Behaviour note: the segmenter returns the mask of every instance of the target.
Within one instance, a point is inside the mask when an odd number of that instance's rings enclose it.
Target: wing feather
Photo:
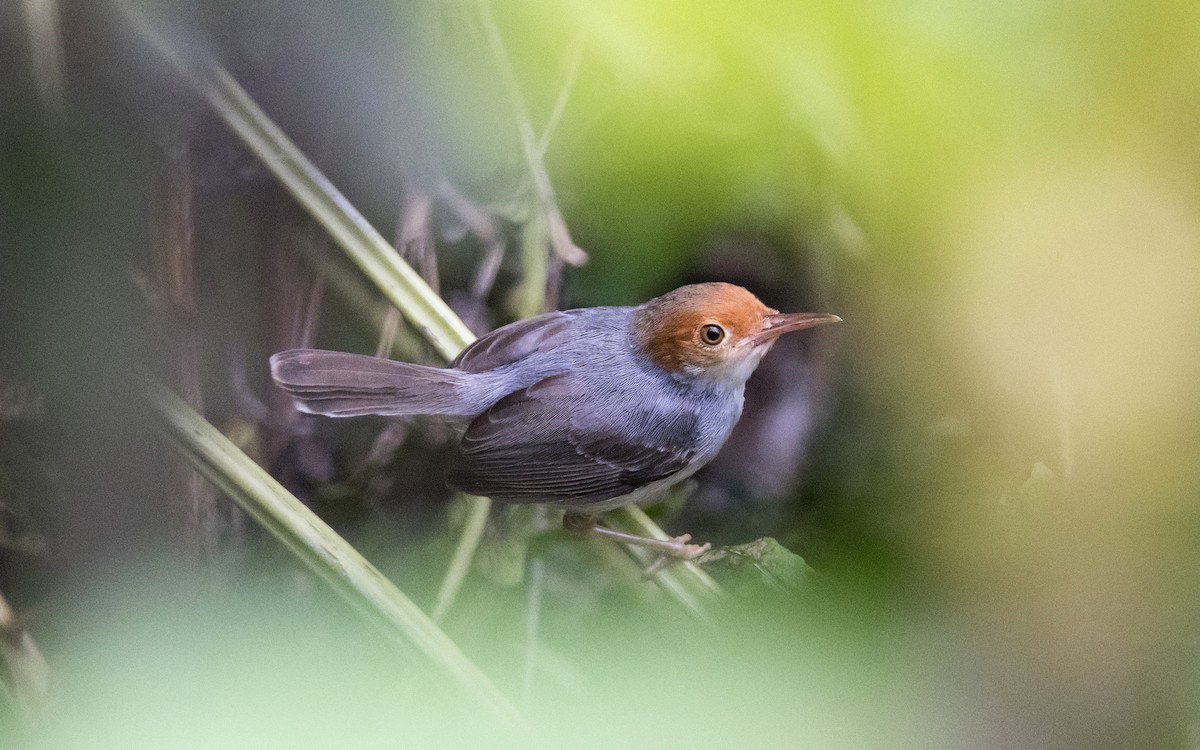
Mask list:
[[[565,336],[571,313],[563,312],[552,312],[506,325],[480,337],[461,352],[452,363],[452,367],[468,372],[483,372],[516,362],[538,351],[554,347]]]
[[[602,424],[586,407],[585,395],[576,392],[570,375],[555,375],[505,397],[469,424],[460,444],[461,452],[448,477],[449,484],[464,491],[511,503],[538,502],[569,504],[597,502],[621,497],[648,483],[670,476],[688,465],[694,454],[695,415],[671,418],[632,410],[617,424]]]

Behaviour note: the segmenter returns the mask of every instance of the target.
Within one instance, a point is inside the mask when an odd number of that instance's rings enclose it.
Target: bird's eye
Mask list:
[[[705,344],[712,345],[719,344],[725,337],[725,331],[721,326],[714,324],[707,324],[701,327],[700,334],[701,339]]]

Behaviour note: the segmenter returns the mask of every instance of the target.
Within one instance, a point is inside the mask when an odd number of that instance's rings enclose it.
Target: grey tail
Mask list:
[[[355,354],[309,349],[296,349],[276,353],[269,359],[273,380],[294,398],[299,411],[335,417],[344,417],[368,415],[464,415],[464,390],[466,374],[454,369],[443,369]]]

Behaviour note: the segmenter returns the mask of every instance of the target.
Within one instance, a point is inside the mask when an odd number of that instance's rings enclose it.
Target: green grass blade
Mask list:
[[[343,251],[445,358],[451,359],[475,337],[442,300],[326,178],[291,142],[257,106],[229,74],[215,65],[207,64],[196,71],[198,87],[216,111],[318,222],[323,225]]]
[[[161,384],[149,383],[149,398],[167,436],[193,465],[292,552],[306,566],[389,637],[417,647],[478,702],[506,724],[522,728],[525,723],[518,711],[480,670],[443,631],[356,550],[209,423]]]
[[[412,268],[399,257],[395,250],[258,106],[228,72],[206,57],[184,57],[136,11],[129,9],[126,14],[135,30],[181,74],[293,196],[326,230],[347,255],[443,356],[449,359],[474,339],[474,335]]]
[[[484,532],[489,514],[490,500],[483,503],[475,502],[481,498],[466,496],[471,502],[466,520],[452,559],[439,590],[431,615],[434,621],[439,622],[443,620],[455,600],[468,571]]]

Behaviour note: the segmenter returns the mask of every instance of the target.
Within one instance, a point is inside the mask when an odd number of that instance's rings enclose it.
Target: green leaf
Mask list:
[[[749,543],[719,548],[709,553],[704,561],[726,584],[735,593],[747,592],[765,587],[773,590],[797,592],[803,589],[813,575],[813,571],[802,558],[789,550],[772,537],[763,537]]]

